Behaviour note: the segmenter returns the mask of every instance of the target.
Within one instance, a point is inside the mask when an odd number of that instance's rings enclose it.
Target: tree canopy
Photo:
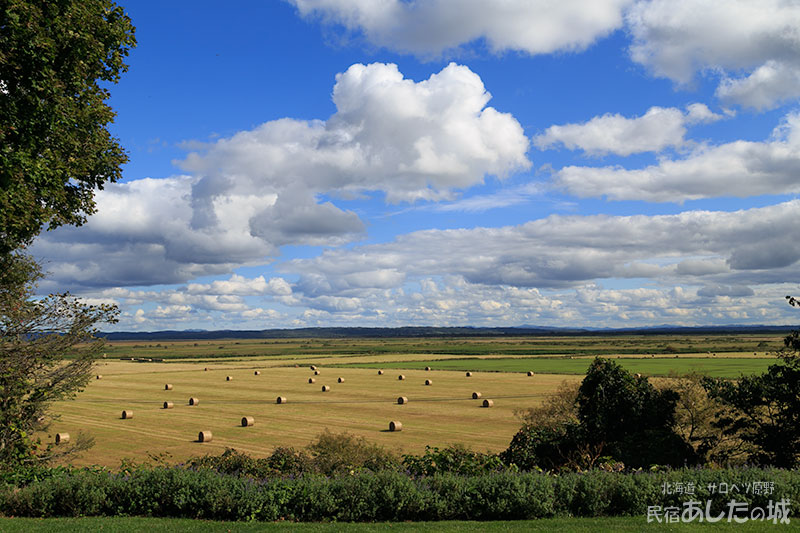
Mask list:
[[[0,0],[0,158],[0,254],[5,254],[28,244],[44,228],[68,224],[81,225],[95,209],[94,191],[121,178],[121,165],[127,161],[126,154],[107,129],[116,114],[105,102],[109,96],[107,85],[116,82],[128,66],[123,62],[131,47],[135,46],[134,28],[123,9],[110,0]]]
[[[64,293],[36,299],[36,283],[42,276],[40,265],[23,251],[42,230],[66,224],[81,225],[95,209],[94,192],[108,182],[119,180],[126,154],[107,130],[115,115],[106,102],[109,96],[107,85],[117,82],[121,73],[128,69],[123,60],[135,44],[134,29],[128,16],[112,0],[0,0],[0,470],[39,463],[73,451],[77,446],[41,447],[37,433],[47,429],[50,421],[48,411],[53,402],[73,396],[85,386],[103,342],[95,337],[95,323],[116,321],[116,307],[87,305]],[[88,446],[88,440],[79,440],[77,448]]]
[[[117,313],[116,308],[110,305],[93,306],[84,304],[67,294],[51,295],[43,299],[32,298],[39,275],[38,265],[24,256],[9,266],[16,270],[13,277],[5,276],[6,285],[0,287],[0,469],[46,462],[56,457],[87,447],[90,443],[89,439],[81,439],[67,447],[43,446],[36,433],[47,429],[52,421],[47,411],[54,402],[72,397],[85,387],[90,377],[94,362],[103,346],[102,340],[95,337],[97,322],[115,322]]]
[[[779,356],[779,362],[768,367],[767,371],[761,375],[743,376],[737,381],[707,378],[702,382],[709,395],[736,409],[735,414],[718,422],[729,433],[740,432],[744,440],[755,445],[757,449],[752,458],[757,463],[787,468],[797,468],[800,464],[800,353],[800,332],[794,331],[784,339],[785,349]]]

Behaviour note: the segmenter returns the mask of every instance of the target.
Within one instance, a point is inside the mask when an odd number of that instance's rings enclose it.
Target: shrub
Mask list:
[[[581,469],[589,468],[599,456],[587,448],[581,433],[581,428],[578,424],[573,423],[552,427],[538,427],[526,424],[515,434],[508,448],[498,456],[508,465],[514,465],[521,470],[528,471],[540,470]]]
[[[204,455],[203,457],[191,459],[188,464],[189,467],[195,469],[210,469],[222,474],[237,476],[260,478],[265,478],[275,474],[268,459],[263,459],[253,458],[243,453],[231,448],[227,448],[221,455],[217,456]]]
[[[367,441],[364,437],[356,436],[347,433],[333,434],[326,429],[316,440],[307,447],[312,456],[314,467],[316,471],[325,475],[332,475],[351,474],[363,469],[375,472],[386,470],[398,470],[399,462],[396,456],[382,447]]]
[[[646,515],[648,505],[679,506],[686,500],[711,501],[712,513],[725,512],[731,499],[767,509],[768,501],[800,500],[800,472],[770,469],[709,470],[683,469],[670,471],[625,473],[597,471],[551,475],[540,473],[498,472],[473,476],[465,476],[448,473],[416,478],[397,472],[363,473],[329,478],[311,474],[297,479],[262,480],[221,474],[212,470],[157,466],[116,473],[99,470],[63,470],[23,487],[0,487],[0,515],[38,517],[99,515],[118,516],[122,515],[232,520],[356,521],[361,522],[419,520],[503,520],[539,518],[553,516],[589,516]],[[689,482],[697,489],[693,495],[663,490],[664,485]],[[756,482],[774,482],[775,493],[759,493],[749,489]],[[738,487],[735,492],[713,491],[710,487],[724,484]]]
[[[507,466],[497,454],[476,452],[456,443],[443,449],[427,446],[424,455],[403,455],[402,464],[412,476],[428,476],[438,473],[453,473],[463,475],[475,475],[488,472],[505,470]]]
[[[312,459],[306,452],[289,447],[277,447],[267,461],[271,471],[280,475],[297,477],[305,474],[314,472],[314,465]]]

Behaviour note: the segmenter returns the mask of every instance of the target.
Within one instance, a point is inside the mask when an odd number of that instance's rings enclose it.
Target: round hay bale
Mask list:
[[[171,384],[165,384],[165,390],[173,390],[173,385]]]
[[[314,373],[316,375],[320,375],[320,371],[319,370],[315,370]]]
[[[287,403],[287,399],[286,397],[278,396],[276,399],[276,403],[279,404],[283,404]]]
[[[432,385],[432,380],[428,379],[425,380],[425,385],[428,386]]]
[[[530,376],[534,376],[534,372],[532,371],[528,371],[527,374],[527,376],[532,377]]]
[[[482,395],[480,392],[473,392],[472,395],[472,399],[480,399]]]
[[[56,445],[69,443],[70,437],[69,433],[57,433],[55,436],[55,443]]]
[[[96,374],[96,379],[98,380],[102,379],[103,376],[98,374],[97,376]]]
[[[345,382],[345,379],[343,377],[339,377],[337,381],[339,382],[337,383],[341,383]]]
[[[493,407],[493,400],[489,399],[484,399],[482,405],[484,408],[488,408]]]
[[[309,378],[308,381],[309,384],[311,384],[315,383],[316,380],[313,378]]]
[[[124,419],[129,419],[133,417],[133,411],[131,410],[123,410],[121,414],[121,418]]]
[[[167,401],[166,400],[163,404],[163,409],[172,409],[174,406],[173,402]]]
[[[233,377],[231,376],[226,376],[226,381],[232,381]]]
[[[384,371],[382,370],[378,370],[377,373],[379,375],[383,375],[384,373]]]
[[[188,403],[191,406],[195,406],[199,404],[199,399],[194,397],[190,397]]]
[[[254,370],[254,375],[258,376],[259,374],[260,376],[261,372],[257,370],[255,372]]]
[[[389,431],[393,432],[402,430],[402,423],[398,421],[391,421],[389,424]]]
[[[467,377],[471,377],[472,375],[472,373],[468,371],[468,372],[465,373],[466,378]]]
[[[402,396],[397,398],[397,403],[400,405],[407,404],[409,400],[407,399],[409,398],[405,397]]]
[[[425,369],[425,371],[430,371],[431,369],[431,367],[430,366],[426,366]]]
[[[398,380],[405,380],[405,375],[402,375],[402,374],[398,376]]]
[[[331,387],[326,385],[323,385],[321,389],[323,392],[327,392],[331,390]]]
[[[310,368],[310,370],[315,371],[317,370],[317,367],[315,365],[311,365]]]
[[[198,435],[198,442],[210,442],[212,439],[212,435],[211,431],[200,431]]]
[[[241,419],[241,423],[242,427],[249,427],[254,425],[254,417],[250,416],[246,416]]]

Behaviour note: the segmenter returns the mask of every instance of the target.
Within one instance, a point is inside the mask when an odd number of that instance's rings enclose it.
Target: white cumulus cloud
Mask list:
[[[555,173],[555,184],[577,197],[606,197],[613,200],[643,200],[653,202],[682,202],[688,200],[726,196],[745,197],[770,194],[795,194],[800,192],[797,170],[800,166],[800,113],[788,114],[769,140],[762,142],[736,141],[716,146],[703,146],[682,159],[663,158],[658,164],[631,170],[617,166],[594,167],[578,166],[567,166]]]
[[[687,132],[687,126],[698,123],[707,123],[719,120],[722,116],[714,113],[704,104],[697,103],[687,106],[686,111],[675,108],[652,107],[641,117],[627,118],[619,114],[607,114],[593,118],[584,123],[557,125],[551,126],[542,134],[533,139],[534,144],[541,149],[553,148],[561,145],[570,150],[582,150],[590,155],[604,155],[610,153],[625,156],[642,152],[659,152],[667,148],[683,146],[686,142],[684,138]]]
[[[721,76],[722,82],[717,93],[723,100],[759,109],[771,108],[784,101],[800,98],[800,30],[800,3],[784,0],[728,0],[724,2],[709,0],[650,0],[637,2],[626,14],[626,23],[633,37],[633,43],[630,49],[632,59],[648,67],[655,75],[669,78],[683,84],[690,82],[697,72]]]
[[[303,17],[319,17],[325,22],[341,25],[351,31],[359,32],[374,45],[422,55],[437,55],[482,38],[492,51],[519,50],[532,54],[550,53],[561,50],[582,50],[600,38],[621,27],[623,23],[623,10],[634,0],[509,0],[488,2],[484,0],[418,0],[411,2],[400,0],[289,0]]]
[[[48,261],[50,287],[103,287],[182,283],[204,275],[228,273],[238,266],[269,261],[283,245],[340,245],[363,236],[365,226],[359,216],[319,197],[356,196],[365,192],[381,191],[388,202],[412,202],[418,199],[436,200],[455,197],[456,191],[483,183],[486,174],[502,177],[531,165],[526,156],[529,142],[516,118],[486,105],[491,97],[479,77],[467,67],[451,64],[421,82],[405,78],[395,65],[378,63],[368,65],[356,64],[337,76],[332,93],[338,111],[324,121],[274,120],[206,146],[204,151],[191,152],[180,164],[188,175],[159,179],[144,179],[110,185],[96,195],[98,211],[83,228],[63,228],[43,234],[35,244],[34,252]]]

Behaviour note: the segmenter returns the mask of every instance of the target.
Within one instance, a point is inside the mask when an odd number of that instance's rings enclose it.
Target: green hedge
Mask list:
[[[556,475],[504,472],[472,476],[445,474],[416,478],[397,472],[368,473],[339,477],[305,476],[295,479],[258,480],[222,474],[206,469],[195,470],[176,467],[154,467],[119,473],[93,470],[57,471],[51,476],[20,487],[7,485],[0,489],[0,514],[7,516],[42,517],[85,516],[143,516],[238,520],[352,521],[489,520],[530,519],[557,516],[646,516],[648,505],[679,506],[687,500],[711,501],[714,512],[724,512],[730,499],[766,508],[768,500],[800,502],[800,472],[769,469],[703,470],[688,469],[659,472],[624,473],[597,471]],[[706,486],[723,483],[739,487],[739,492],[710,494]],[[753,482],[773,482],[773,494],[753,494]],[[694,483],[695,495],[675,494],[678,483],[684,488]]]

